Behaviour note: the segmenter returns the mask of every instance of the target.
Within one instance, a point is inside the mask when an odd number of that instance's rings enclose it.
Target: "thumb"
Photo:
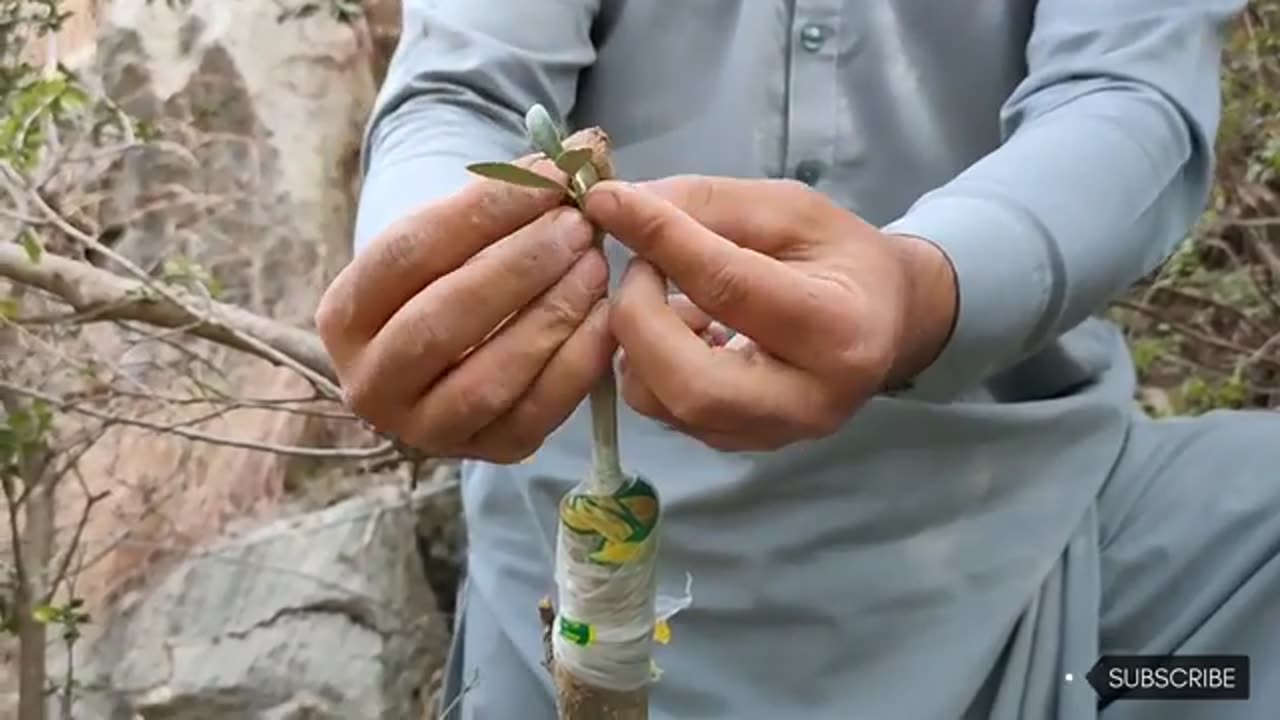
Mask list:
[[[596,226],[614,236],[638,254],[646,256],[670,237],[684,234],[697,227],[697,223],[665,198],[641,185],[619,180],[606,180],[594,184],[586,194],[582,207],[584,213]]]
[[[704,274],[707,268],[724,266],[741,254],[741,250],[732,242],[709,229],[662,196],[641,186],[625,182],[612,180],[598,183],[589,190],[583,204],[583,212],[591,222],[626,246],[688,292],[693,292],[690,287],[704,281]]]

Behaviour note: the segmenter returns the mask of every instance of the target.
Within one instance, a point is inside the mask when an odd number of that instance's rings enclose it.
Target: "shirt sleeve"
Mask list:
[[[1244,0],[1039,0],[1026,50],[1027,75],[1007,100],[1000,114],[1003,144],[948,183],[922,196],[884,231],[924,238],[938,245],[951,260],[958,280],[959,310],[953,333],[938,359],[915,380],[912,396],[947,399],[1024,358],[1098,311],[1170,255],[1203,210],[1212,184],[1214,139],[1220,115],[1219,76],[1224,32]]]
[[[456,191],[470,179],[465,166],[471,162],[510,159],[530,152],[524,133],[523,116],[533,103],[541,103],[556,117],[566,117],[572,109],[580,72],[595,61],[591,31],[599,0],[544,0],[520,2],[509,0],[403,0],[401,36],[364,133],[361,156],[362,182],[354,236],[356,253],[387,226],[420,205]]]

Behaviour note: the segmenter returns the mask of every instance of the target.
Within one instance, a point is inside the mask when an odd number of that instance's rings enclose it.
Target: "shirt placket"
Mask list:
[[[836,121],[838,80],[837,73],[839,53],[845,31],[842,10],[843,0],[795,0],[792,17],[787,100],[788,128],[785,150],[785,167],[788,175],[811,186],[819,186],[834,164],[838,126]]]

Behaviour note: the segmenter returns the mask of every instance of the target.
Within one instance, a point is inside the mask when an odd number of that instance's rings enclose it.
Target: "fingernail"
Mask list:
[[[616,181],[609,180],[600,182],[591,187],[586,195],[584,210],[590,214],[600,212],[606,213],[617,208],[621,201],[619,194],[622,190],[622,184]]]
[[[747,336],[740,334],[736,334],[725,343],[722,348],[727,351],[737,352],[748,358],[756,352],[756,344]]]

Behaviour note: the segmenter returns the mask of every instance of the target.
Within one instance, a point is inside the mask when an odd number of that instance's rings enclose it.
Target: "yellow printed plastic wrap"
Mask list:
[[[689,604],[688,587],[683,598],[656,598],[656,566],[661,504],[653,486],[642,478],[632,478],[610,496],[589,494],[581,486],[563,497],[559,510],[557,581],[561,601],[553,635],[557,660],[569,663],[577,673],[591,681],[625,691],[655,679],[660,671],[648,660],[653,643],[667,644],[672,634],[666,620]]]
[[[588,555],[592,561],[606,565],[622,565],[634,561],[640,556],[653,535],[659,517],[659,502],[653,487],[640,477],[622,486],[618,492],[610,496],[570,493],[563,498],[560,508],[560,520],[566,528],[581,535],[593,536],[598,548]]]

